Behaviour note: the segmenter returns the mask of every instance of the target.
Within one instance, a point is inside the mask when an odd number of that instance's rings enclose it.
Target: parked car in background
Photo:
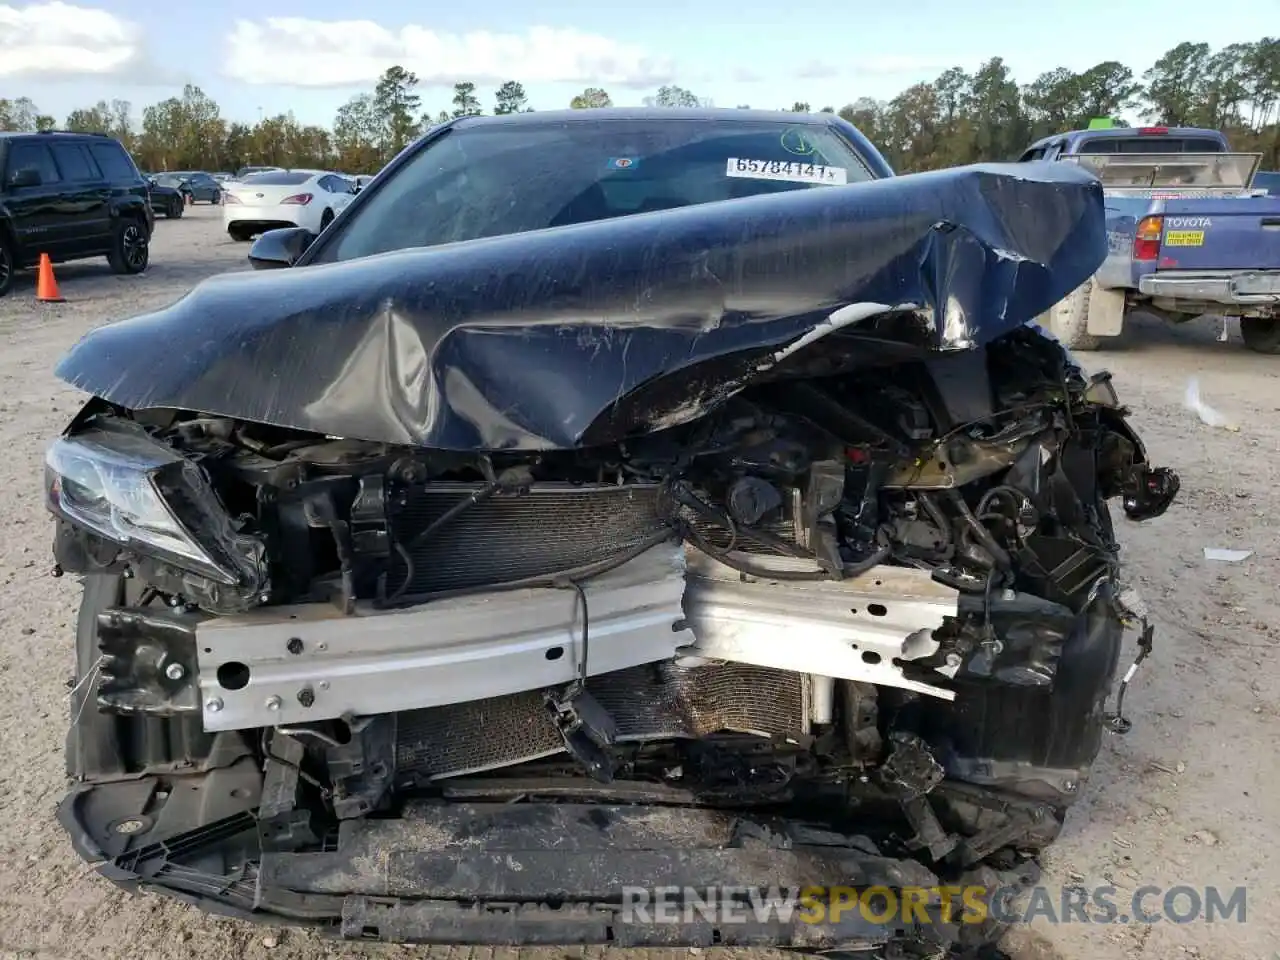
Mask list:
[[[219,203],[221,198],[221,184],[208,173],[197,171],[173,171],[156,174],[156,181],[162,185],[174,187],[187,199],[193,202],[207,202],[213,204]]]
[[[115,273],[138,274],[147,268],[154,217],[148,195],[148,184],[121,143],[105,135],[49,131],[38,133],[0,133],[0,296],[10,290],[17,269],[35,265],[44,252],[55,262],[106,256]]]
[[[234,174],[227,172],[216,172],[211,175],[215,181],[221,183],[234,178]]]
[[[236,181],[224,184],[224,224],[230,236],[237,241],[245,241],[268,230],[284,227],[300,227],[319,234],[351,200],[355,192],[354,184],[341,175],[332,172],[311,170],[273,170],[249,175]]]
[[[352,182],[358,189],[362,189],[373,179],[373,175],[359,175],[347,173],[343,173],[342,176]]]
[[[177,187],[160,182],[156,176],[147,176],[149,199],[153,213],[162,215],[169,219],[181,218],[185,209],[186,199]]]

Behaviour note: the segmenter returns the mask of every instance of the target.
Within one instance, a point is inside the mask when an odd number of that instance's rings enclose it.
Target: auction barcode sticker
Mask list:
[[[799,161],[768,161],[751,159],[729,158],[727,162],[726,175],[731,177],[835,185],[847,184],[847,172],[844,168],[821,165]]]

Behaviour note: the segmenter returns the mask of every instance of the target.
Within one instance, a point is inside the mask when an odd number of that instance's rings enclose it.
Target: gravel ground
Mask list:
[[[1110,739],[1066,831],[1048,858],[1047,884],[1114,885],[1124,893],[1142,885],[1248,886],[1247,923],[1126,925],[1036,924],[1010,934],[1008,946],[1016,960],[1212,957],[1216,960],[1272,960],[1277,925],[1263,912],[1280,892],[1274,739],[1280,731],[1280,677],[1272,658],[1280,643],[1278,489],[1274,481],[1280,454],[1278,359],[1246,353],[1238,339],[1216,343],[1216,326],[1204,321],[1177,329],[1140,321],[1116,348],[1085,360],[1111,369],[1155,460],[1181,470],[1182,497],[1163,519],[1121,528],[1133,573],[1158,621],[1157,652],[1140,673],[1127,702],[1136,726],[1128,736]],[[156,897],[128,898],[76,860],[52,813],[64,789],[62,754],[77,586],[48,577],[50,531],[39,492],[43,448],[83,400],[50,373],[59,355],[90,327],[171,302],[205,276],[245,267],[245,245],[227,241],[215,208],[195,207],[182,220],[158,222],[151,267],[143,277],[115,278],[103,261],[63,265],[57,271],[66,305],[37,304],[28,277],[0,305],[0,488],[11,492],[11,527],[0,546],[0,864],[0,956],[138,958],[329,957],[406,957],[427,951],[326,943],[302,932],[279,933],[205,916]],[[1199,376],[1203,398],[1239,423],[1239,431],[1207,428],[1180,407],[1188,377]],[[1242,547],[1256,552],[1241,564],[1206,563],[1203,546]],[[525,951],[539,960],[560,960],[563,951]]]

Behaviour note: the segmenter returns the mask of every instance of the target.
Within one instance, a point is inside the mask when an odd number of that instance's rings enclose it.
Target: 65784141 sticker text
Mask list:
[[[799,161],[772,161],[737,158],[728,158],[725,174],[730,177],[834,185],[843,185],[847,183],[847,172],[844,168]]]

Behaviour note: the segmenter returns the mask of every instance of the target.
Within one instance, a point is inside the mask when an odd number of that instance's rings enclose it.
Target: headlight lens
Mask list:
[[[166,501],[157,482],[162,475],[182,481],[199,472],[194,464],[143,435],[119,430],[90,429],[55,441],[46,453],[46,494],[49,509],[67,520],[121,545],[129,546],[224,583],[236,584],[239,577],[217,562],[180,521]]]

